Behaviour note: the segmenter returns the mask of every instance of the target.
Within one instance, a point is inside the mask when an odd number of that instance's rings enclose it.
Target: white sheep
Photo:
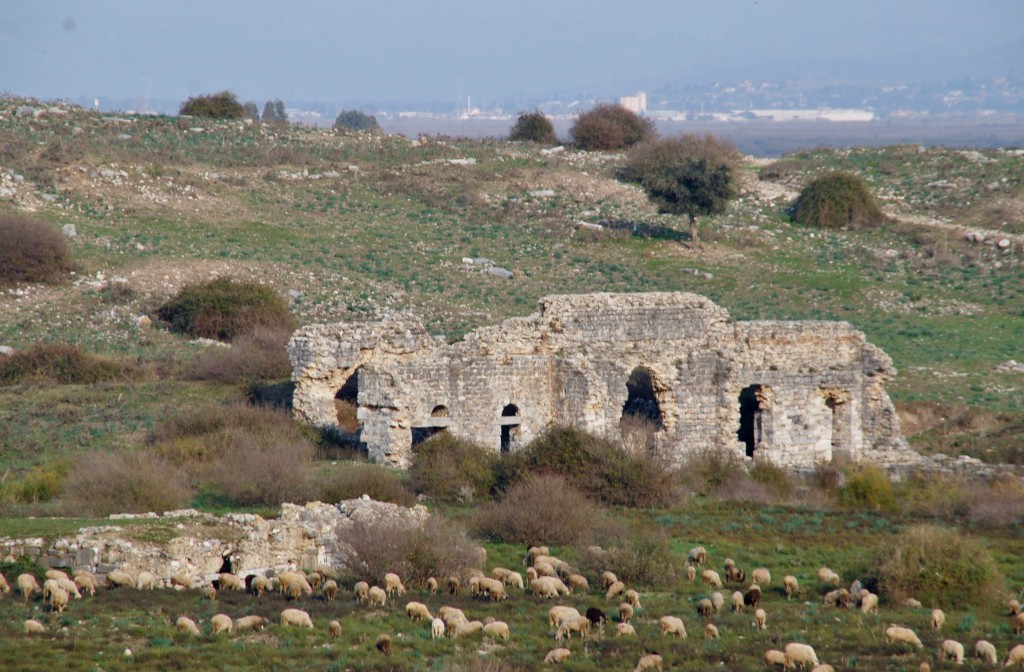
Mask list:
[[[618,582],[617,576],[613,572],[609,571],[604,571],[601,576],[601,583],[603,590],[608,588],[614,583]]]
[[[28,619],[24,621],[23,629],[26,635],[46,633],[46,627],[39,621],[32,619]]]
[[[354,586],[353,590],[357,603],[364,603],[368,601],[369,585],[366,581],[359,581]]]
[[[69,600],[69,593],[63,589],[58,587],[50,594],[50,603],[51,613],[55,610],[61,613],[67,605]]]
[[[784,652],[776,649],[769,649],[764,653],[763,658],[766,667],[771,668],[777,665],[786,668],[787,664],[786,658]]]
[[[1024,667],[1024,644],[1018,644],[1009,651],[1008,656],[1004,663],[1004,667],[1017,666]]]
[[[975,656],[985,662],[994,665],[998,663],[998,658],[996,650],[993,644],[986,640],[982,639],[977,641],[975,645],[974,652]]]
[[[636,638],[637,634],[634,627],[631,623],[618,623],[615,629],[616,633],[616,637],[625,636],[632,636]]]
[[[653,653],[649,653],[642,656],[635,667],[633,672],[642,672],[645,670],[649,670],[654,669],[660,672],[663,670],[663,659],[659,654]]]
[[[505,588],[505,584],[499,580],[483,578],[480,581],[480,591],[481,595],[488,597],[495,602],[508,599],[508,594]]]
[[[765,587],[769,585],[771,581],[771,575],[768,569],[762,567],[754,570],[751,574],[751,578],[753,582]]]
[[[589,619],[583,616],[579,616],[568,618],[563,620],[556,632],[555,639],[560,640],[564,636],[571,639],[572,632],[578,632],[582,639],[589,639],[590,623]]]
[[[436,617],[432,620],[431,627],[431,633],[432,639],[437,639],[442,637],[445,635],[446,625],[442,619]]]
[[[615,597],[619,596],[624,592],[625,588],[625,584],[621,581],[616,581],[608,587],[605,597],[607,599],[611,599]]]
[[[393,643],[391,638],[387,633],[379,635],[375,643],[375,648],[382,654],[388,657],[392,655],[393,647]]]
[[[474,634],[483,630],[484,625],[481,621],[475,620],[473,621],[463,622],[457,623],[450,633],[453,638],[460,638]]]
[[[426,605],[422,603],[414,601],[406,603],[405,611],[410,620],[416,621],[423,619],[432,620],[432,617]]]
[[[136,578],[136,588],[139,590],[151,590],[155,588],[156,584],[156,577],[152,572],[146,571],[141,571]]]
[[[799,587],[799,583],[796,577],[791,575],[784,576],[784,587],[787,600],[790,600],[798,591]]]
[[[576,608],[561,605],[557,605],[550,608],[548,612],[548,622],[551,629],[558,629],[565,620],[572,618],[578,618],[581,614]]]
[[[811,672],[835,672],[834,667],[828,664],[820,664],[812,668]]]
[[[436,578],[431,576],[426,579],[425,586],[428,594],[433,595],[437,593],[438,588],[439,584]]]
[[[531,546],[528,550],[523,562],[524,566],[530,566],[533,564],[535,557],[550,556],[550,549],[546,546]]]
[[[940,647],[941,653],[941,658],[945,660],[952,660],[958,664],[963,664],[965,651],[962,643],[951,639],[947,639],[942,642]]]
[[[67,579],[70,577],[64,571],[57,569],[52,568],[45,570],[44,575],[45,579],[50,579],[57,580],[61,578]]]
[[[1009,615],[1014,616],[1018,614],[1021,610],[1020,602],[1016,599],[1010,599],[1008,603],[1009,611]]]
[[[468,621],[462,610],[455,607],[447,606],[442,606],[438,611],[438,617],[440,618],[448,625],[454,622],[463,621]]]
[[[116,569],[109,572],[106,576],[106,586],[110,589],[121,587],[135,587],[136,583],[135,577],[121,570]]]
[[[520,590],[524,590],[524,583],[522,574],[515,572],[510,572],[503,580],[504,585],[516,588]]]
[[[912,629],[900,626],[892,625],[885,630],[885,637],[889,643],[905,643],[910,644],[919,648],[923,648],[923,644],[916,634]]]
[[[322,586],[324,579],[323,575],[317,571],[311,571],[307,577],[307,581],[311,584],[310,585],[314,590],[319,588]]]
[[[232,573],[222,573],[218,575],[219,586],[219,590],[228,590],[245,591],[245,586],[244,580]],[[301,582],[295,581],[292,585],[297,584],[301,586]],[[312,594],[312,586],[308,592]],[[308,580],[306,584],[308,587]]]
[[[725,601],[724,597],[721,592],[716,591],[711,594],[710,599],[714,608],[716,613],[720,613],[724,605]]]
[[[539,576],[558,577],[558,573],[555,565],[545,561],[539,560],[533,565],[533,568]]]
[[[863,597],[861,601],[861,608],[862,613],[877,613],[879,600],[878,595],[873,593],[869,593]]]
[[[222,632],[231,633],[234,627],[234,622],[229,615],[221,613],[219,613],[210,618],[211,630],[211,634],[215,635]]]
[[[570,590],[579,589],[583,591],[589,591],[589,583],[585,576],[576,573],[572,573],[567,578],[567,584]]]
[[[42,588],[42,595],[44,602],[48,600],[52,593],[60,587],[58,581],[55,579],[48,579],[44,581]]]
[[[631,622],[634,614],[634,609],[629,603],[623,602],[618,606],[619,614],[619,618],[620,622],[627,623]]]
[[[384,577],[385,589],[386,594],[390,597],[393,594],[401,595],[405,594],[406,590],[399,576],[394,573],[386,573]]]
[[[311,619],[307,612],[293,608],[289,608],[282,611],[280,617],[282,626],[292,626],[305,627],[311,629],[314,627]]]
[[[818,570],[818,578],[820,583],[829,585],[838,586],[840,582],[840,576],[827,567],[823,567]]]
[[[262,616],[254,615],[249,615],[236,619],[234,622],[234,628],[235,632],[253,631],[262,630],[265,626],[265,620]]]
[[[337,620],[331,620],[328,625],[328,635],[329,639],[337,639],[341,637],[342,633],[342,628],[340,622]]]
[[[734,591],[731,598],[731,608],[734,613],[742,613],[744,604],[744,594],[739,591]]]
[[[76,599],[81,599],[82,597],[77,584],[72,580],[65,578],[59,578],[57,581],[59,587],[67,592]]]
[[[180,616],[176,622],[176,628],[179,633],[186,633],[195,636],[199,636],[200,632],[196,624],[192,619],[185,616]]]
[[[327,579],[323,585],[323,591],[326,602],[333,602],[336,597],[338,590],[338,585],[336,581],[332,579]]]
[[[561,664],[569,660],[571,656],[571,651],[566,648],[556,648],[548,652],[544,659],[544,664]]]
[[[707,560],[707,553],[705,548],[701,546],[698,546],[691,549],[688,554],[687,563],[693,565],[701,565]]]
[[[557,597],[559,595],[566,595],[570,592],[563,582],[556,578],[552,577],[539,577],[530,583],[531,591],[534,595],[541,596],[547,598]]]
[[[714,606],[710,599],[706,598],[703,598],[698,601],[696,609],[697,609],[698,616],[705,617],[710,617],[714,610]]]
[[[278,587],[281,593],[295,597],[299,594],[303,594],[312,595],[313,590],[306,577],[303,573],[289,571],[278,574]]]
[[[384,607],[386,603],[387,595],[384,590],[377,586],[373,586],[369,588],[368,595],[368,602],[369,606],[375,606]]]
[[[511,570],[503,567],[494,567],[491,572],[491,578],[496,580],[503,581],[505,577],[509,574]]]
[[[704,634],[706,639],[719,639],[719,631],[717,627],[712,623],[706,623],[704,630]]]
[[[73,581],[81,592],[88,592],[91,596],[95,596],[96,590],[96,581],[95,576],[87,572],[82,572],[74,574]]]
[[[202,594],[204,598],[213,601],[217,601],[217,590],[211,585],[207,585],[202,588]]]
[[[758,608],[755,612],[755,619],[754,624],[757,629],[762,630],[766,630],[766,613],[764,609]]]
[[[719,588],[723,585],[719,574],[715,570],[705,569],[702,573],[701,577],[702,579],[702,583],[709,586]]]
[[[637,610],[642,610],[642,606],[640,602],[639,594],[636,590],[632,589],[627,589],[624,593],[625,600],[632,606]]]
[[[179,572],[171,576],[170,579],[171,586],[175,588],[191,589],[195,587],[195,582],[192,577],[185,573]],[[77,574],[76,576],[76,583],[77,581]]]
[[[687,580],[691,582],[695,580],[696,576],[696,569],[691,565],[687,565],[685,568],[685,575]]]
[[[687,634],[684,623],[680,618],[672,616],[662,616],[659,621],[660,625],[660,631],[662,636],[669,635],[674,635],[683,638],[687,638]]]
[[[510,637],[510,630],[508,624],[503,621],[493,621],[484,625],[483,630],[484,633],[496,639],[501,639],[508,641]]]
[[[0,573],[0,598],[4,594],[9,593],[11,590],[10,586],[2,573]]]
[[[786,660],[786,667],[790,669],[798,666],[802,671],[807,666],[817,666],[819,661],[813,648],[809,645],[801,643],[794,642],[786,644],[784,648],[784,652]]]
[[[932,610],[931,615],[931,627],[938,632],[941,631],[941,628],[944,623],[946,618],[944,612],[940,609],[937,608]]]
[[[16,581],[19,589],[27,603],[34,592],[41,591],[41,589],[36,578],[30,574],[24,573],[19,575]]]

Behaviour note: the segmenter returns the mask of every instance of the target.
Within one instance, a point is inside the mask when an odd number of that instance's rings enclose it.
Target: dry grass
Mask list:
[[[31,219],[22,215],[0,215],[0,287],[32,282],[55,283],[67,280],[69,272],[75,269],[66,239],[56,227],[48,222]]]

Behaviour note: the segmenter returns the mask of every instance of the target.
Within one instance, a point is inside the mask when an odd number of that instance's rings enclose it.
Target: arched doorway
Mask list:
[[[769,442],[771,427],[770,418],[772,394],[771,388],[761,385],[751,385],[742,389],[739,395],[740,417],[739,428],[737,434],[738,440],[744,444],[747,457],[753,457],[755,452],[759,447]]]
[[[640,453],[653,454],[657,452],[659,433],[665,429],[661,406],[655,392],[655,381],[653,372],[645,367],[636,367],[626,381],[627,397],[622,409],[619,426],[624,447],[631,453]]]
[[[447,406],[441,405],[437,405],[432,409],[429,419],[418,426],[414,426],[411,431],[411,444],[414,447],[434,436],[447,430],[450,425],[450,418]]]
[[[517,445],[520,432],[520,412],[518,408],[515,404],[509,404],[503,407],[500,420],[501,430],[500,449],[502,453],[509,453]]]
[[[361,429],[361,424],[358,417],[359,368],[357,368],[346,380],[336,393],[334,402],[338,427],[347,434],[358,434]]]

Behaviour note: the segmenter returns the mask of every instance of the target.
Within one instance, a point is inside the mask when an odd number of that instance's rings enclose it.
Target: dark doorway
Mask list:
[[[513,404],[508,404],[502,409],[501,416],[501,438],[500,449],[502,453],[509,453],[517,442],[519,436],[520,424],[519,417],[520,413],[518,407]]]
[[[644,367],[637,367],[630,375],[626,383],[627,391],[627,398],[622,410],[622,418],[625,419],[629,416],[645,419],[654,425],[657,431],[664,429],[663,419],[661,409],[655,394],[653,374],[650,370]]]
[[[362,427],[358,415],[359,368],[357,368],[348,378],[335,395],[335,405],[337,422],[340,429],[349,434],[357,434]]]
[[[435,419],[436,424],[413,427],[411,431],[412,445],[414,447],[436,435],[447,431],[449,424],[449,412],[447,407],[443,405],[437,405],[432,410],[430,414],[431,418]]]
[[[741,390],[739,395],[740,413],[740,424],[737,434],[738,440],[745,444],[747,457],[753,457],[758,445],[765,441],[766,419],[766,407],[764,389],[761,385],[751,385]]]

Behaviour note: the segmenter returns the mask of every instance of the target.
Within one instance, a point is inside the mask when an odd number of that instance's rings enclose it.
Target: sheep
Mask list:
[[[764,567],[755,569],[751,574],[751,577],[753,582],[763,586],[768,586],[771,581],[771,575],[768,569]]]
[[[703,565],[707,558],[707,553],[705,548],[701,546],[698,546],[691,549],[688,554],[687,563],[691,565]]]
[[[828,664],[821,664],[812,668],[811,672],[835,672],[834,667]]]
[[[584,617],[579,616],[564,619],[556,632],[555,639],[559,640],[564,636],[571,639],[572,632],[579,632],[582,639],[589,639],[590,621]]]
[[[754,624],[757,629],[762,630],[766,630],[766,613],[764,609],[758,608],[755,612],[755,619]]]
[[[634,609],[629,603],[623,602],[618,606],[619,614],[619,618],[620,622],[627,623],[631,621],[634,614]]]
[[[493,579],[483,578],[479,580],[479,591],[481,595],[488,597],[493,601],[498,601],[508,599],[508,595],[503,582]]]
[[[571,618],[578,618],[580,615],[579,611],[572,607],[557,605],[550,608],[548,612],[549,617],[548,621],[550,628],[555,629],[559,628],[564,620]]]
[[[635,609],[640,610],[644,609],[640,603],[639,593],[633,589],[629,589],[625,591],[624,596],[627,602],[631,604]]]
[[[660,631],[662,636],[669,635],[674,635],[684,639],[687,638],[687,633],[682,619],[672,616],[662,616],[660,619]]]
[[[72,596],[76,599],[81,599],[82,596],[76,583],[70,579],[64,578],[59,578],[57,581],[60,588],[68,592],[70,596]]]
[[[543,661],[546,664],[561,664],[567,661],[571,656],[571,650],[564,648],[556,648],[548,652]]]
[[[531,592],[535,595],[547,598],[556,597],[559,595],[566,595],[570,592],[563,582],[556,578],[552,577],[539,577],[530,583]]]
[[[328,639],[337,639],[341,637],[342,631],[341,623],[337,620],[331,620],[328,625]]]
[[[985,662],[994,665],[998,663],[998,658],[996,650],[993,644],[984,639],[976,641],[974,652],[975,656]]]
[[[394,573],[388,573],[384,575],[385,591],[389,598],[393,594],[401,595],[405,594],[406,590],[399,576]]]
[[[602,629],[602,631],[607,619],[605,613],[600,609],[596,607],[589,607],[586,611],[585,615],[592,625]]]
[[[63,589],[58,587],[50,594],[50,604],[51,614],[55,609],[58,613],[62,613],[65,607],[67,606],[69,598],[69,593]]]
[[[265,627],[265,620],[262,616],[254,615],[250,615],[248,616],[240,617],[234,621],[234,632],[254,631],[261,630]]]
[[[723,560],[723,570],[727,570],[732,567],[735,567],[736,565],[735,561],[732,558],[728,557]]]
[[[329,579],[323,583],[323,591],[326,602],[333,602],[338,592],[338,585],[336,581],[332,579]]]
[[[48,579],[44,581],[42,588],[42,596],[44,601],[47,601],[54,591],[60,587],[56,579]]]
[[[879,599],[877,594],[869,593],[861,599],[861,608],[862,613],[878,613],[878,605]]]
[[[244,580],[231,573],[222,573],[218,575],[219,585],[219,590],[228,590],[245,591],[245,585]],[[312,588],[310,587],[309,593],[312,593]],[[300,586],[302,582],[294,582],[299,584]]]
[[[1024,632],[1024,612],[1022,612],[1017,614],[1014,620],[1015,622],[1015,634],[1019,636],[1023,630]]]
[[[696,569],[691,565],[687,565],[685,568],[685,575],[687,580],[691,582],[695,581],[696,575]]]
[[[712,623],[706,623],[704,631],[704,635],[706,639],[719,639],[719,632],[717,627]]]
[[[64,571],[56,569],[51,568],[46,570],[44,574],[45,579],[57,580],[61,578],[68,579],[68,575]]]
[[[363,603],[368,601],[369,584],[364,581],[359,581],[354,585],[353,590],[357,603]]]
[[[820,583],[829,585],[838,586],[840,582],[840,576],[827,567],[823,567],[818,570],[818,578]]]
[[[937,632],[941,631],[941,628],[945,621],[945,613],[940,609],[937,608],[932,610],[931,615],[931,627]]]
[[[719,575],[715,570],[707,569],[702,572],[701,578],[704,585],[719,588],[723,585]]]
[[[281,626],[290,626],[305,627],[311,629],[314,627],[311,619],[307,612],[293,608],[287,608],[282,611],[280,617]]]
[[[407,615],[412,621],[416,621],[422,619],[432,620],[432,617],[427,607],[422,603],[413,601],[407,603],[405,609]]]
[[[382,654],[387,657],[391,657],[393,650],[392,638],[386,634],[380,634],[375,643],[375,648]]]
[[[95,596],[96,590],[96,581],[94,576],[90,573],[86,572],[76,573],[73,579],[73,581],[82,592],[88,592],[91,596]]]
[[[195,583],[192,577],[184,573],[180,572],[171,576],[170,579],[171,586],[176,588],[191,589],[194,587]],[[77,581],[77,575],[76,577],[76,583]]]
[[[952,660],[959,664],[963,664],[965,650],[963,644],[957,641],[950,639],[946,639],[941,644],[940,649],[941,653],[940,657],[945,660]]]
[[[640,658],[633,672],[641,672],[645,670],[655,669],[661,672],[663,669],[663,659],[658,653],[647,653]]]
[[[703,617],[710,617],[714,608],[714,606],[710,599],[706,598],[701,598],[698,602],[696,607],[698,616]]]
[[[446,628],[445,622],[441,619],[436,617],[432,620],[431,627],[431,633],[432,639],[437,639],[444,636]]]
[[[106,585],[108,589],[111,589],[121,587],[136,587],[136,579],[125,571],[115,569],[107,574],[106,579]]]
[[[9,593],[11,589],[5,577],[0,572],[0,598],[4,594]]]
[[[799,583],[796,577],[791,575],[784,576],[784,587],[787,600],[791,600],[793,596],[799,591]]]
[[[484,633],[496,639],[501,639],[508,641],[510,637],[510,632],[508,624],[502,621],[494,621],[484,625],[483,630]]]
[[[923,648],[923,644],[912,629],[894,625],[892,625],[885,630],[885,637],[889,643],[905,643],[913,645],[920,649]]]
[[[514,587],[524,591],[524,585],[523,576],[517,572],[510,572],[503,580],[504,586]]]
[[[1007,615],[1013,616],[1017,615],[1020,611],[1020,602],[1016,599],[1011,599],[1008,604],[1009,610],[1009,614]]]
[[[526,571],[526,577],[527,583],[531,582],[537,579],[539,575],[536,570],[532,567],[528,567]]]
[[[462,610],[455,607],[447,606],[442,606],[438,611],[438,617],[442,619],[447,625],[455,622],[467,620]]]
[[[721,592],[716,591],[711,594],[710,599],[714,608],[716,613],[720,613],[725,601],[724,597]]]
[[[769,649],[764,653],[763,657],[766,667],[771,668],[777,665],[787,668],[787,661],[784,652],[774,649]]]
[[[491,578],[496,580],[503,581],[505,576],[509,574],[511,570],[503,567],[494,567],[491,572]]]
[[[151,590],[155,588],[156,584],[156,577],[152,572],[146,571],[142,571],[137,575],[135,587],[139,590]]]
[[[233,630],[234,624],[230,616],[220,613],[215,615],[210,619],[211,627],[211,633],[213,636],[222,632],[231,633]]]
[[[217,601],[217,590],[211,585],[203,587],[202,591],[204,599],[207,599],[211,601]]]
[[[24,621],[23,629],[26,635],[46,633],[46,627],[39,621],[32,619],[28,619]]]
[[[747,591],[743,596],[744,604],[756,608],[759,604],[761,597],[761,587],[756,583],[752,583]]]
[[[922,605],[920,601],[912,597],[909,597],[903,600],[903,607],[914,609],[921,608]]]
[[[318,589],[322,586],[324,579],[320,572],[316,571],[311,571],[307,577],[307,580],[313,589]]]
[[[589,583],[585,576],[573,573],[567,577],[567,584],[570,590],[577,589],[584,591],[589,591]]]
[[[610,586],[618,581],[617,576],[613,573],[609,571],[604,571],[601,576],[601,582],[602,588],[607,590]]]
[[[731,583],[740,583],[744,582],[746,575],[744,571],[740,568],[735,566],[724,568],[725,581]]]
[[[449,594],[453,595],[457,594],[460,587],[460,578],[455,575],[450,575],[447,580],[447,586]]]
[[[375,606],[384,607],[386,603],[387,595],[384,590],[377,586],[373,586],[369,588],[368,595],[368,603],[370,607]]]
[[[437,579],[431,576],[432,577],[428,577],[425,583],[425,587],[429,595],[433,595],[437,593],[438,587],[438,583]]]
[[[26,603],[30,600],[32,594],[37,591],[42,591],[35,577],[30,574],[24,573],[19,575],[16,581],[19,589],[23,596]]]
[[[739,591],[734,591],[731,598],[731,610],[736,613],[742,613],[744,604],[744,594]]]
[[[1003,666],[1005,667],[1016,666],[1024,667],[1024,644],[1018,644],[1010,650]]]
[[[176,628],[179,633],[189,634],[195,636],[199,636],[200,632],[196,624],[192,619],[185,616],[180,616],[176,622]]]
[[[786,668],[790,669],[798,666],[802,670],[809,665],[812,667],[818,665],[819,661],[814,650],[811,646],[806,644],[793,642],[785,645],[784,652],[786,660]]]
[[[558,573],[556,568],[553,564],[546,562],[538,561],[532,567],[539,576],[558,577]]]
[[[631,623],[618,623],[615,629],[616,633],[616,637],[625,636],[632,636],[636,638],[637,634],[634,627]]]
[[[849,601],[849,595],[847,589],[837,589],[825,594],[823,597],[823,605],[828,606],[845,607]]]
[[[278,587],[281,593],[293,596],[303,594],[312,595],[313,590],[305,575],[299,572],[282,572],[278,577]]]
[[[467,621],[456,623],[450,635],[454,638],[458,638],[467,636],[474,634],[483,630],[484,625],[481,621],[476,620],[472,621]]]
[[[606,592],[605,599],[611,599],[620,595],[624,592],[625,588],[625,584],[621,581],[616,581],[608,587]]]

